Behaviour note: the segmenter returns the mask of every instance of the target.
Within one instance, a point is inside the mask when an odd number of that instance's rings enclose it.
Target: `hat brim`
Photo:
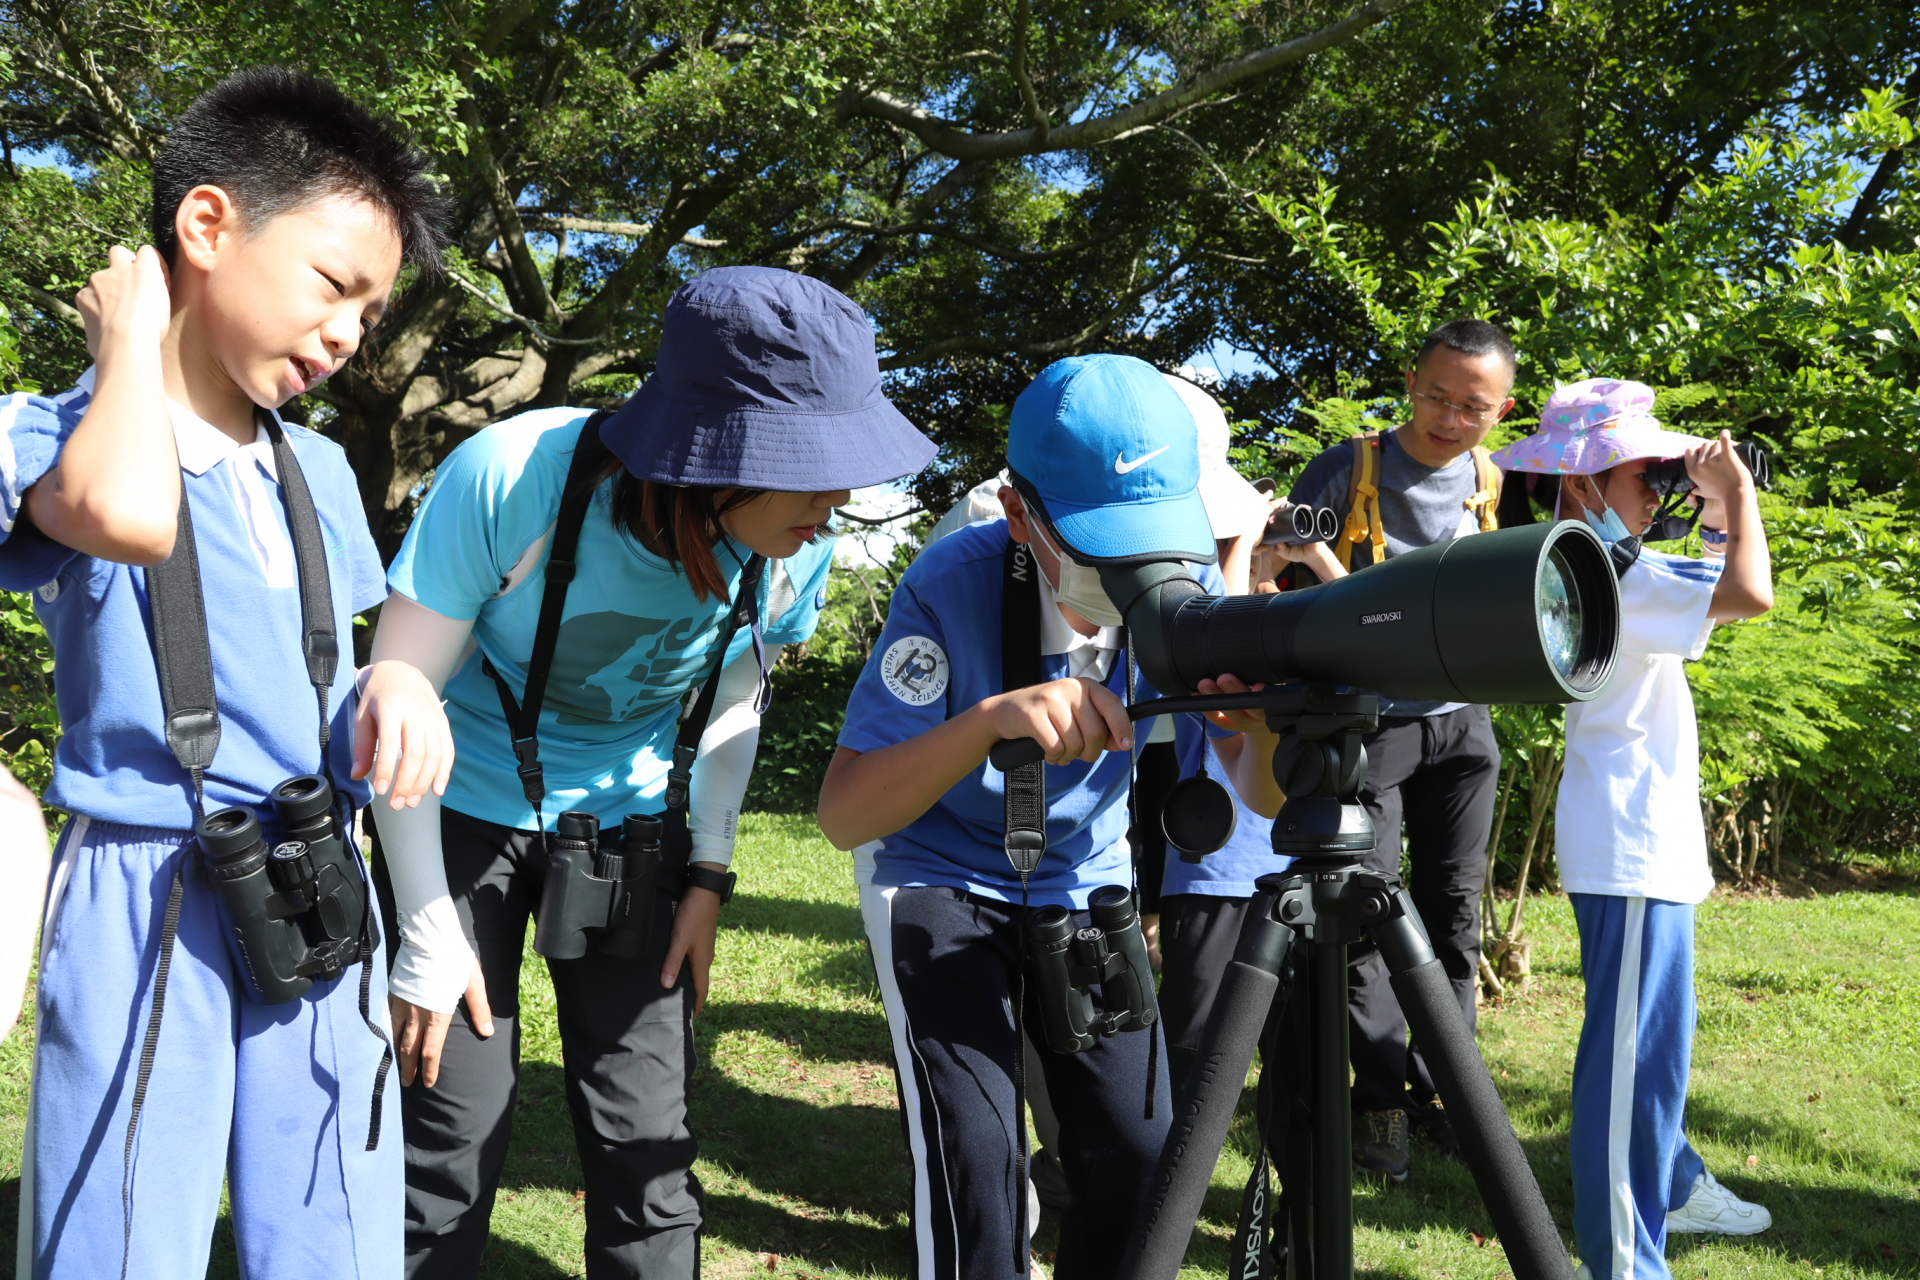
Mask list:
[[[1711,442],[1703,438],[1663,429],[1647,422],[1624,427],[1604,427],[1573,440],[1556,439],[1548,433],[1536,433],[1492,453],[1491,461],[1500,470],[1562,475],[1597,474],[1638,458],[1667,459],[1681,456],[1694,447]]]
[[[1218,555],[1205,506],[1197,490],[1172,497],[1097,505],[1086,505],[1043,500],[1027,481],[1015,474],[1010,478],[1024,500],[1075,559],[1088,564],[1125,565],[1167,560],[1213,563]]]
[[[1215,541],[1255,532],[1263,528],[1269,512],[1269,501],[1252,483],[1232,470],[1213,472],[1203,470],[1198,487]]]
[[[718,411],[703,402],[674,400],[654,391],[652,379],[600,425],[600,438],[634,477],[666,484],[711,487],[740,487],[789,492],[826,492],[879,485],[918,473],[934,460],[938,447],[882,396],[854,410],[833,414],[740,409]]]

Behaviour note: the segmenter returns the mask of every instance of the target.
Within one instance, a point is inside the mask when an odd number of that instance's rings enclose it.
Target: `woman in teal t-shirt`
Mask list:
[[[690,1022],[703,1003],[738,815],[756,750],[765,672],[783,645],[807,640],[817,623],[833,549],[826,522],[851,489],[901,478],[930,462],[934,447],[882,397],[870,323],[853,303],[820,282],[782,270],[728,267],[698,276],[669,301],[654,378],[603,421],[573,408],[532,411],[478,433],[442,463],[394,565],[374,652],[413,660],[443,689],[458,754],[444,799],[400,808],[376,800],[376,875],[393,944],[392,995],[408,1153],[408,1273],[415,1278],[476,1275],[508,1141],[518,1066],[518,977],[528,924],[546,896],[600,893],[634,929],[590,933],[585,956],[549,959],[566,1066],[566,1088],[586,1183],[587,1267],[595,1275],[693,1277],[702,1212],[685,1094],[694,1060]],[[603,848],[616,847],[624,815],[666,811],[668,841],[652,903],[608,893],[566,843],[584,813],[598,819]],[[578,448],[591,490],[568,576],[551,571],[570,470]],[[711,709],[686,787],[669,787],[683,706],[711,679]],[[565,592],[531,736],[526,701],[541,615],[558,582]]]

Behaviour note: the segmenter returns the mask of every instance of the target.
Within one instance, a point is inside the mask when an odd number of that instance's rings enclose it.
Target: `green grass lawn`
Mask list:
[[[1700,908],[1698,939],[1700,1014],[1688,1124],[1693,1141],[1722,1182],[1773,1211],[1775,1229],[1741,1241],[1679,1236],[1668,1251],[1676,1280],[1920,1275],[1920,981],[1910,960],[1920,949],[1920,898],[1893,893],[1788,900],[1716,898]],[[698,1022],[702,1065],[692,1092],[708,1211],[704,1274],[906,1276],[908,1180],[882,1011],[871,976],[847,857],[829,848],[806,819],[755,815],[746,820],[737,863],[744,888],[726,912],[711,1004]],[[1577,941],[1568,904],[1548,897],[1529,904],[1535,976],[1527,992],[1484,1015],[1480,1041],[1558,1222],[1571,1223],[1566,1161],[1569,1078],[1580,1013]],[[526,1057],[514,1141],[494,1220],[495,1243],[483,1275],[517,1279],[581,1275],[582,1204],[544,971],[532,963],[525,986]],[[1423,1280],[1499,1280],[1510,1272],[1496,1243],[1474,1244],[1492,1229],[1463,1165],[1417,1145],[1415,1175],[1406,1185],[1356,1187],[1357,1263],[1362,1274]],[[1220,1277],[1252,1136],[1244,1116],[1222,1160],[1183,1277]],[[19,1030],[0,1049],[0,1252],[10,1251],[30,1038]],[[233,1275],[230,1246],[220,1241],[212,1274]]]

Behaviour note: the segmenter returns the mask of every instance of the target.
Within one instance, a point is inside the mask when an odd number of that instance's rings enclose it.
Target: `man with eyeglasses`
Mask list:
[[[1481,446],[1493,426],[1513,408],[1514,351],[1504,331],[1484,321],[1463,318],[1443,325],[1425,337],[1407,381],[1411,414],[1399,427],[1341,442],[1312,459],[1292,489],[1292,501],[1336,508],[1347,529],[1340,542],[1273,549],[1325,581],[1407,551],[1492,528],[1499,477]],[[1370,775],[1361,796],[1380,835],[1375,870],[1400,871],[1400,832],[1404,817],[1410,893],[1472,1027],[1479,961],[1479,907],[1499,769],[1499,754],[1486,706],[1381,697],[1381,727],[1366,741]],[[1351,948],[1349,977],[1357,1164],[1401,1182],[1411,1170],[1408,1125],[1418,1122],[1436,1147],[1452,1147],[1452,1133],[1417,1045],[1409,1051],[1406,1025],[1378,950],[1364,942]]]

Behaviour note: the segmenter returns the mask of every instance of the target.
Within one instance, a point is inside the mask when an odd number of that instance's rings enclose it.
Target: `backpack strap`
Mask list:
[[[1499,527],[1497,511],[1502,485],[1502,473],[1492,464],[1490,452],[1482,446],[1474,446],[1471,451],[1475,470],[1477,491],[1464,501],[1465,508],[1477,514],[1482,532],[1496,531]]]
[[[1363,541],[1371,544],[1371,557],[1366,564],[1378,564],[1385,558],[1385,537],[1379,501],[1379,482],[1381,442],[1378,430],[1354,434],[1349,440],[1353,452],[1346,519],[1341,535],[1336,544],[1336,556],[1351,568],[1355,567],[1353,553]]]

